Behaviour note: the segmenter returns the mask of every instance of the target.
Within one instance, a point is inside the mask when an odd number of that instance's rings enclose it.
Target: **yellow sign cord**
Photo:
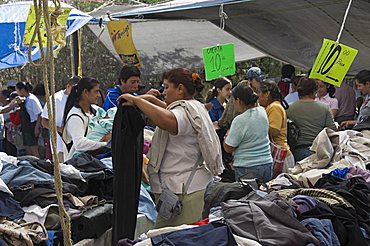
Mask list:
[[[54,57],[53,40],[56,36],[56,41],[61,47],[65,47],[65,40],[61,40],[59,34],[65,30],[65,27],[61,27],[57,19],[63,12],[61,7],[60,0],[53,0],[55,8],[53,12],[49,14],[48,0],[33,0],[36,17],[35,29],[30,42],[28,50],[28,58],[31,65],[38,67],[42,67],[43,75],[43,81],[45,88],[46,98],[51,98],[51,103],[47,103],[47,107],[49,118],[49,126],[51,138],[54,164],[54,177],[55,187],[58,203],[60,221],[63,233],[64,245],[68,246],[72,246],[71,234],[70,218],[64,207],[62,193],[62,183],[58,156],[56,146],[56,138],[57,130],[55,116],[55,100],[54,93],[55,95],[54,64]],[[37,36],[38,45],[40,50],[41,58],[37,65],[32,59],[31,52],[35,42],[36,36]],[[40,29],[40,24],[41,16],[43,16],[47,38],[46,54],[44,50]],[[64,38],[64,32],[62,36]]]

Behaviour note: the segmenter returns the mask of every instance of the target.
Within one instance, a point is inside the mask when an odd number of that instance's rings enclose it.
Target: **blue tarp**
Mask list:
[[[26,22],[29,10],[33,2],[28,1],[26,2],[20,2],[0,5],[0,34],[1,32],[0,41],[0,69],[2,69],[20,66],[28,62],[28,46],[23,46],[22,43],[25,30]],[[70,35],[77,30],[89,22],[92,17],[66,4],[62,3],[62,7],[68,7],[72,8],[69,16],[67,20],[67,29],[66,36]],[[34,47],[32,51],[32,57],[34,61],[40,58],[40,53],[38,47]]]

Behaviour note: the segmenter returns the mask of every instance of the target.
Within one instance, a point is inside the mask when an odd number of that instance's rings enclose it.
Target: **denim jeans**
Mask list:
[[[300,148],[296,148],[292,150],[292,152],[296,162],[300,161],[309,156],[313,153],[313,152],[308,149],[311,147],[302,147]]]
[[[272,163],[267,163],[269,164],[264,164],[256,166],[248,167],[234,167],[235,171],[235,177],[237,181],[242,177],[245,178],[250,179],[257,178],[263,180],[263,182],[267,182],[271,180],[272,174]]]

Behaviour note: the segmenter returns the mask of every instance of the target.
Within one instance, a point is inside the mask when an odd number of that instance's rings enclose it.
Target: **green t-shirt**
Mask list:
[[[247,110],[243,113],[235,117],[235,118],[232,122],[230,130],[225,141],[227,145],[237,148],[233,154],[234,158],[233,166],[238,167],[249,167],[272,163],[273,162],[270,149],[268,135],[269,123],[265,109],[259,106]]]
[[[301,100],[292,104],[287,111],[288,118],[294,121],[294,122],[298,127],[300,131],[297,146],[302,145],[311,145],[318,134],[326,127],[328,127],[334,130],[337,130],[336,126],[334,122],[332,114],[329,107],[323,103],[312,101],[301,101]]]

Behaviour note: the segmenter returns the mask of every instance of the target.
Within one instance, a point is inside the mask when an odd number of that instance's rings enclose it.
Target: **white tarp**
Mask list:
[[[132,20],[132,27],[133,39],[143,64],[142,71],[143,74],[160,74],[164,71],[174,68],[181,67],[198,68],[203,66],[202,48],[225,43],[235,43],[235,57],[236,61],[241,61],[248,60],[265,56],[266,55],[236,38],[207,21],[195,20],[184,20],[164,21]],[[102,33],[98,25],[88,25],[97,37],[100,35],[100,39],[107,48],[114,54],[117,59],[120,59],[113,46],[106,27]]]
[[[225,30],[261,51],[281,60],[306,69],[312,66],[324,38],[336,40],[349,0],[219,0],[185,1],[177,0],[157,5],[140,8],[115,14],[112,16],[119,18],[129,18],[138,17],[148,19],[206,19],[217,25],[220,21],[219,14],[220,5],[223,4],[223,9],[227,16]],[[363,69],[370,69],[370,0],[354,0],[352,4],[340,42],[344,44],[359,50],[358,54],[349,72],[353,74]]]

